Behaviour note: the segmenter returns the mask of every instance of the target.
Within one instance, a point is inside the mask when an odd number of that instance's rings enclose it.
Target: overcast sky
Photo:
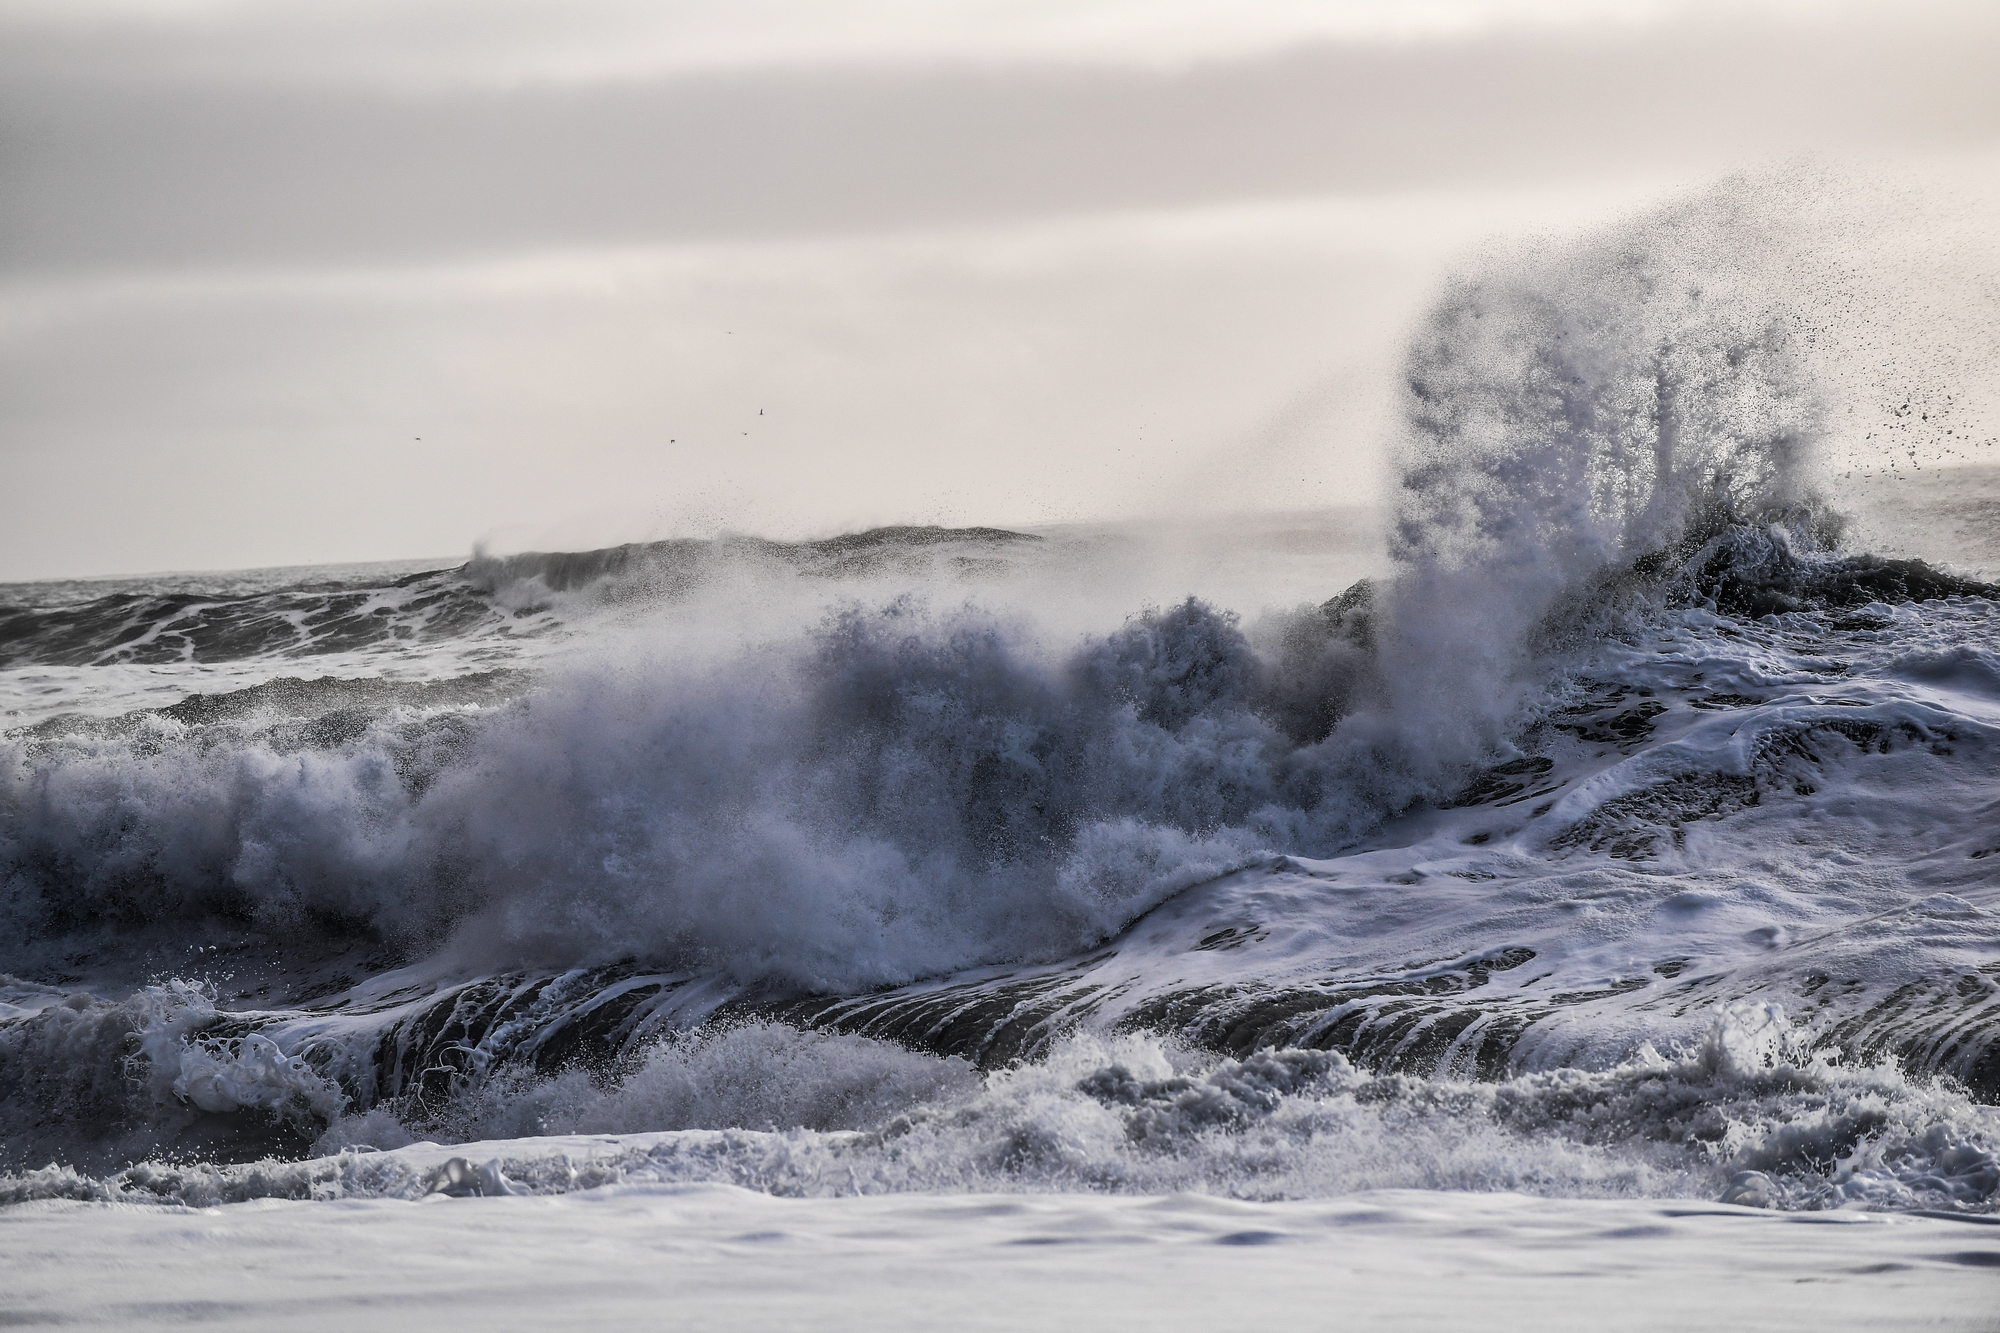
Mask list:
[[[1540,0],[1068,0],[1064,4],[904,0],[506,3],[502,0],[4,0],[0,34],[0,579],[462,554],[473,545],[567,547],[728,528],[790,537],[895,521],[1029,524],[1155,512],[1339,505],[1375,495],[1403,335],[1443,276],[1493,238],[1584,228],[1738,168],[1767,168],[1808,152],[1873,178],[1926,182],[1960,241],[1904,236],[1902,262],[1937,263],[1943,287],[1995,296],[1986,254],[1962,238],[2000,231],[1992,205],[2000,154],[2000,18],[1991,4],[1690,4]]]

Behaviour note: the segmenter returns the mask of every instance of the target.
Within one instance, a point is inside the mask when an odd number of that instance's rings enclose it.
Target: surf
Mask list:
[[[1417,1184],[1753,1196],[1774,1207],[1990,1207],[2000,1079],[2000,975],[1993,960],[1989,784],[2000,767],[2000,667],[1992,585],[1918,560],[1850,551],[1822,486],[1827,405],[1783,285],[1749,262],[1763,219],[1730,187],[1567,248],[1543,249],[1451,284],[1412,340],[1397,482],[1377,563],[1289,605],[1172,596],[1107,617],[1087,598],[1038,616],[1044,591],[1113,567],[1101,535],[894,527],[802,544],[731,538],[501,557],[361,582],[116,592],[0,613],[9,671],[164,669],[220,685],[156,706],[46,710],[0,737],[0,882],[10,939],[0,1035],[8,1188],[22,1198],[269,1189],[317,1198],[360,1148],[585,1133],[682,1132],[616,1167],[638,1179],[730,1179],[811,1192],[843,1171],[890,1188],[1214,1189],[1259,1198]],[[1369,1161],[1391,1125],[1438,1141],[1475,1133],[1462,1175],[1335,1169],[1327,1155]],[[541,1180],[532,1152],[494,1178]]]

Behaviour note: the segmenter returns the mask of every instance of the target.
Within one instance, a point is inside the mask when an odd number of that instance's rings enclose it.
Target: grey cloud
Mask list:
[[[1943,41],[1925,30],[1679,27],[1550,39],[1500,38],[1391,46],[1327,46],[1173,71],[1043,66],[795,70],[685,76],[642,83],[407,95],[368,90],[105,80],[40,78],[18,51],[1,103],[7,188],[0,202],[0,254],[14,272],[218,264],[280,265],[432,259],[545,247],[873,231],[1324,192],[1491,185],[1703,169],[1810,148],[1925,148],[1984,143],[2000,137],[2000,103],[1988,93],[1996,46],[1982,27]]]

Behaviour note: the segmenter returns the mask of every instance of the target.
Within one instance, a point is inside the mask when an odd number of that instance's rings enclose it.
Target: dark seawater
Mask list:
[[[1982,577],[2000,484],[1977,468],[1873,497],[1854,523],[1822,486],[1819,398],[1776,299],[1714,273],[1718,221],[1695,208],[1446,292],[1413,345],[1398,489],[1382,509],[1040,532],[902,526],[795,544],[734,537],[408,566],[4,587],[0,604],[0,1201],[55,1197],[213,1201],[253,1197],[581,1188],[603,1180],[720,1180],[783,1193],[989,1189],[1203,1190],[1266,1199],[1405,1185],[1601,1196],[1699,1195],[1776,1208],[2000,1209],[2000,602]],[[415,1141],[513,1140],[506,1162],[422,1177],[382,1151]],[[582,1175],[554,1145],[572,1135],[632,1135]]]

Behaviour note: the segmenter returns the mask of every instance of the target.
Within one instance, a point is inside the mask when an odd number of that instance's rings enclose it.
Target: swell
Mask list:
[[[311,579],[289,586],[255,592],[153,589],[147,580],[127,580],[107,595],[50,606],[0,604],[0,670],[36,665],[79,666],[215,663],[257,658],[287,659],[425,646],[469,638],[535,636],[551,631],[550,603],[564,600],[572,614],[595,603],[679,597],[731,568],[765,565],[825,578],[929,570],[937,559],[962,572],[991,567],[1008,548],[1042,539],[996,528],[880,527],[812,542],[787,543],[751,538],[663,541],[580,552],[477,556],[458,568],[414,573],[376,585]]]
[[[992,565],[1007,548],[1043,541],[1039,536],[999,528],[892,525],[811,541],[790,543],[740,536],[713,541],[686,539],[631,544],[577,553],[530,552],[504,557],[477,555],[461,571],[470,585],[486,593],[522,600],[531,588],[558,594],[594,588],[611,597],[628,597],[647,593],[684,592],[710,575],[717,563],[771,561],[820,577],[845,578],[891,571],[927,573],[935,556],[942,553],[951,565],[964,571]]]
[[[228,661],[260,657],[302,657],[431,643],[499,629],[502,618],[485,600],[472,596],[453,570],[412,574],[378,588],[306,586],[244,596],[209,596],[193,592],[120,591],[85,602],[54,607],[0,606],[0,670],[37,665],[87,666],[120,663],[140,665]]]

